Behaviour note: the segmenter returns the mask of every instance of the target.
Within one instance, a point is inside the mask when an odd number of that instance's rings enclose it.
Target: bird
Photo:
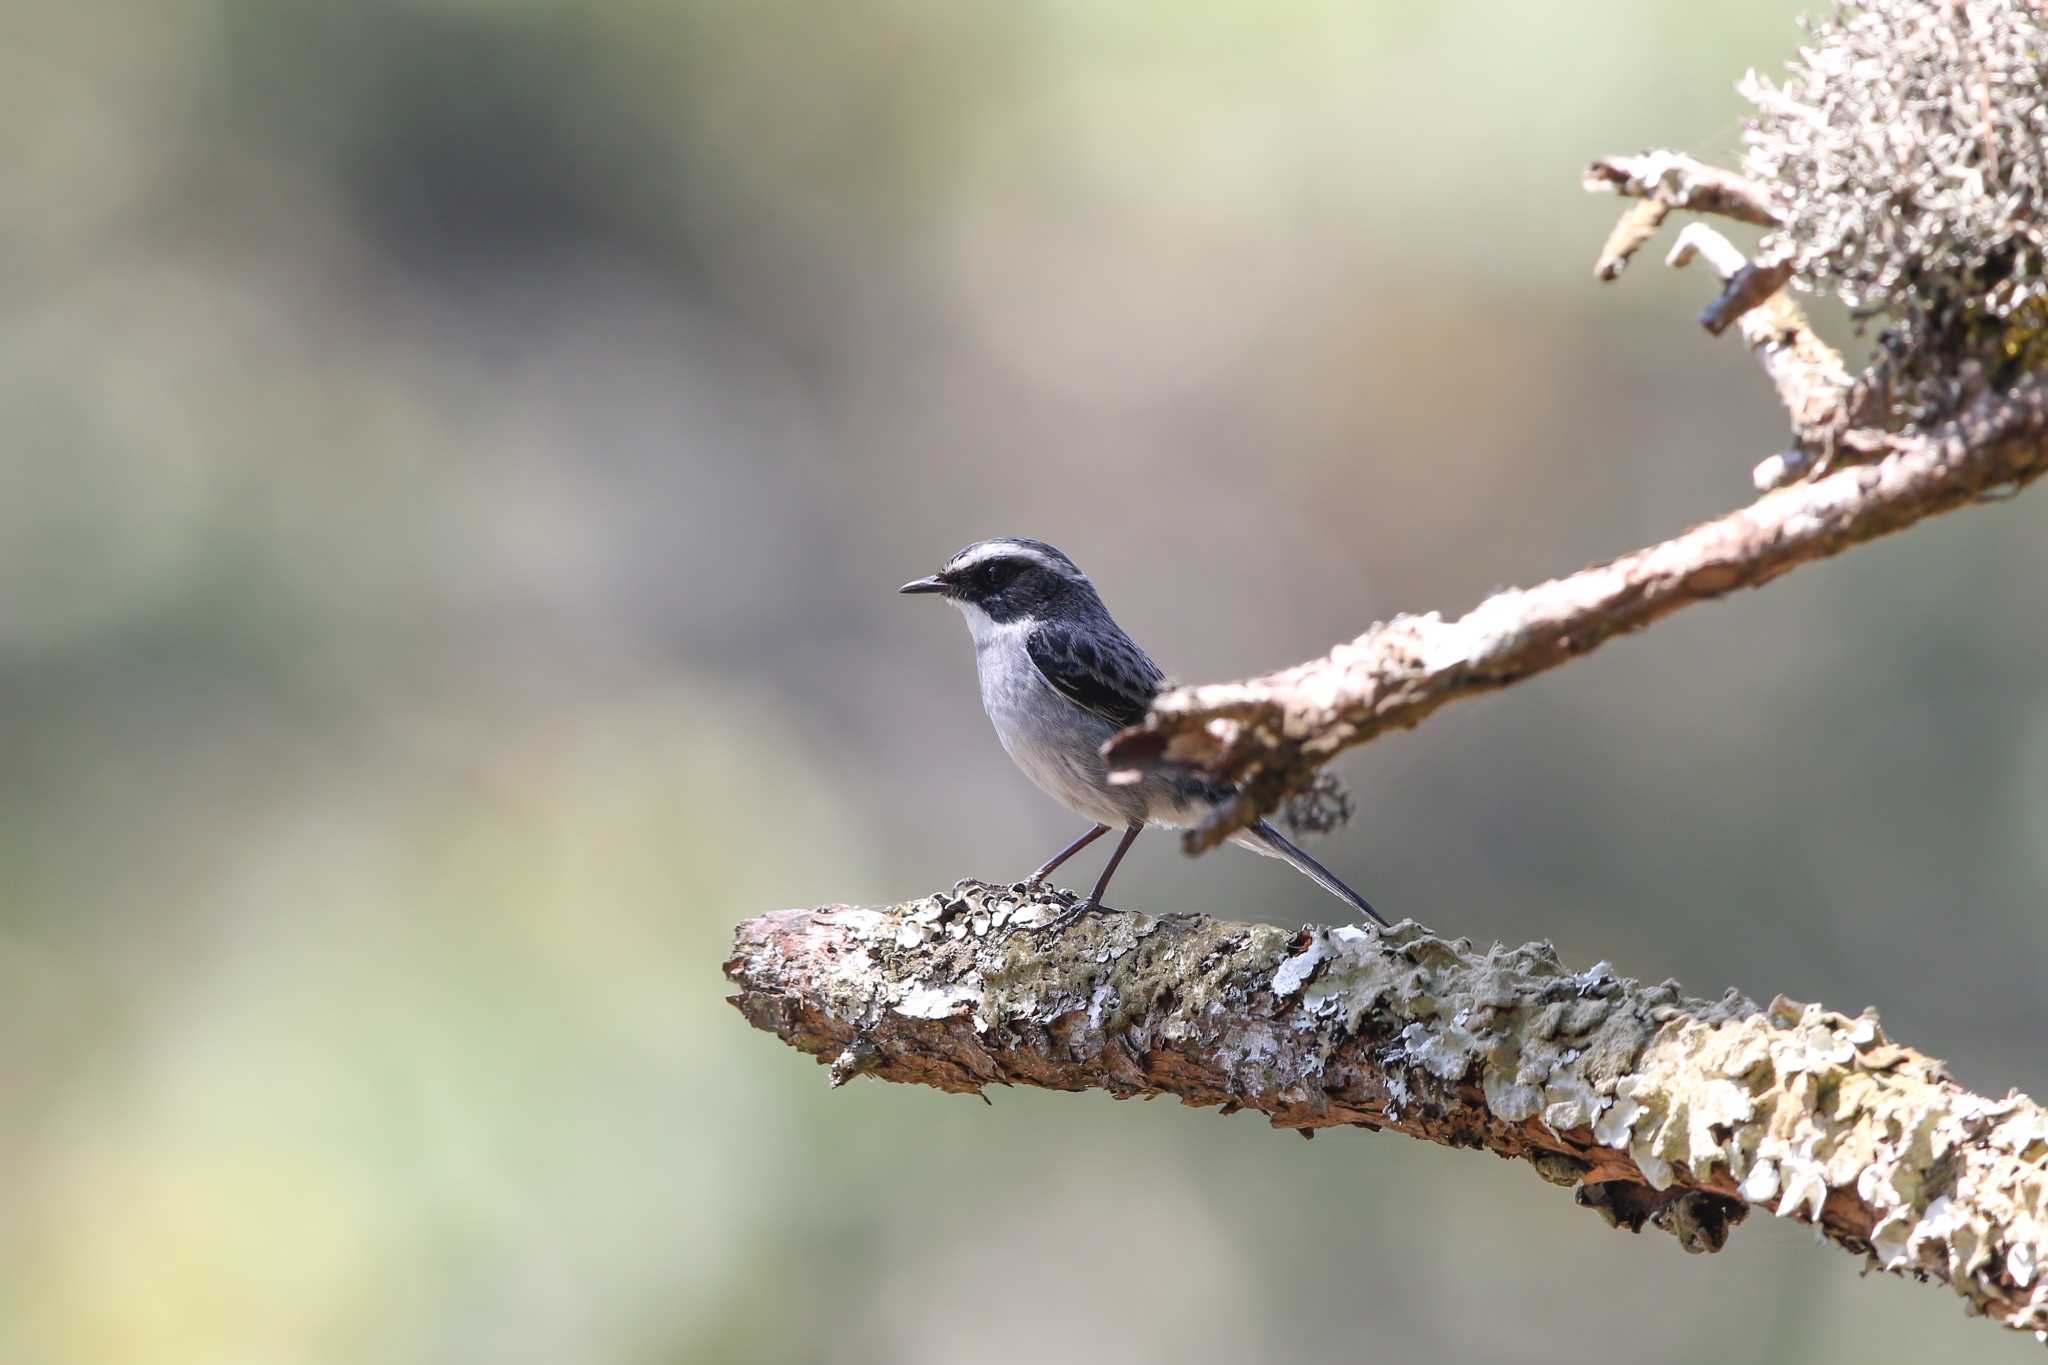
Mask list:
[[[1091,822],[1091,828],[1035,870],[1024,885],[1034,891],[1060,866],[1113,828],[1123,834],[1088,897],[1059,918],[1062,924],[1097,909],[1122,859],[1144,828],[1193,826],[1234,794],[1235,788],[1186,773],[1149,772],[1134,782],[1112,784],[1101,747],[1113,734],[1140,721],[1165,685],[1165,674],[1113,619],[1092,582],[1066,554],[1040,539],[1004,536],[976,541],[951,556],[938,573],[903,583],[898,593],[937,595],[962,611],[974,642],[983,705],[1005,750],[1031,782],[1068,809]],[[1285,861],[1350,906],[1383,925],[1389,923],[1365,899],[1261,818],[1232,836],[1231,842]]]

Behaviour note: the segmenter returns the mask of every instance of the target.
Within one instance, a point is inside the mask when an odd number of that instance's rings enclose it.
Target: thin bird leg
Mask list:
[[[1027,888],[1036,889],[1050,874],[1082,849],[1108,831],[1109,825],[1097,824],[1058,853],[1029,876],[1025,882]]]
[[[1103,895],[1119,864],[1144,827],[1143,823],[1134,823],[1129,827],[1108,861],[1096,885],[1082,905],[1083,910],[1100,908]]]
[[[1117,867],[1132,844],[1145,827],[1141,824],[1132,824],[1126,831],[1104,869],[1102,874],[1088,898],[1049,921],[1045,927],[1056,933],[1061,932],[1084,915],[1102,908],[1101,899]]]

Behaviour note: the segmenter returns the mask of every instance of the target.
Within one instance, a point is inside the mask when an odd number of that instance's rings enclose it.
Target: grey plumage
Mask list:
[[[1145,826],[1186,827],[1197,823],[1232,793],[1227,787],[1186,775],[1150,773],[1134,783],[1111,785],[1100,747],[1111,735],[1142,718],[1165,682],[1160,669],[1111,617],[1091,582],[1067,556],[1042,541],[1006,537],[976,542],[953,556],[939,574],[903,585],[900,592],[940,594],[962,609],[974,640],[983,704],[1005,749],[1035,785],[1098,827],[1040,868],[1031,880],[1037,881],[1106,829],[1123,829],[1125,836],[1084,907],[1097,905],[1118,860]],[[1330,892],[1381,923],[1386,922],[1361,896],[1261,820],[1232,838],[1234,843],[1288,862]]]

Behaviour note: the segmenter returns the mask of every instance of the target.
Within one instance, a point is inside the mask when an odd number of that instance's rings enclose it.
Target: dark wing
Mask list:
[[[1163,685],[1163,673],[1137,646],[1119,633],[1080,632],[1058,624],[1041,624],[1026,639],[1027,654],[1042,675],[1061,694],[1081,708],[1121,728],[1140,722]]]

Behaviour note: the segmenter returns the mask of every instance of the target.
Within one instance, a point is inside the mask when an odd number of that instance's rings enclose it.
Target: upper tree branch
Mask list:
[[[1986,392],[1954,420],[1931,430],[1888,432],[1870,424],[1872,397],[1816,335],[1784,288],[1790,272],[1782,260],[1752,263],[1710,227],[1695,223],[1682,234],[1671,264],[1706,256],[1726,285],[1700,319],[1713,332],[1735,322],[1772,380],[1791,420],[1795,447],[1758,464],[1754,479],[1767,488],[1822,473],[1655,546],[1535,587],[1498,593],[1455,621],[1433,614],[1397,617],[1314,661],[1248,681],[1177,689],[1159,697],[1144,722],[1112,738],[1105,750],[1119,781],[1152,767],[1179,767],[1239,785],[1237,793],[1184,838],[1191,853],[1212,848],[1277,805],[1334,754],[1392,729],[1411,727],[1446,702],[1499,688],[1588,652],[1615,635],[1640,628],[1686,605],[1768,582],[1786,570],[1996,493],[2024,487],[2048,467],[2048,378],[2032,374],[2004,393]],[[1585,186],[1643,200],[1623,217],[1602,253],[1600,273],[1611,279],[1673,209],[1687,209],[1769,227],[1781,221],[1765,186],[1675,152],[1655,151],[1593,162]],[[1828,472],[1843,449],[1870,463]]]
[[[1930,431],[1861,433],[1883,457],[1766,494],[1750,505],[1622,558],[1529,588],[1500,592],[1448,623],[1435,613],[1397,617],[1314,661],[1248,681],[1181,688],[1160,696],[1145,721],[1113,738],[1106,748],[1113,765],[1126,771],[1177,764],[1244,787],[1186,839],[1190,851],[1205,851],[1266,812],[1333,755],[1392,729],[1411,727],[1445,703],[1503,687],[1589,652],[1615,635],[1640,628],[1687,605],[1763,584],[1786,571],[1997,492],[2025,486],[2048,468],[2048,380],[2034,374],[2004,393],[1986,394],[1956,419]]]
[[[1286,930],[1185,916],[1102,915],[1050,936],[1034,929],[1065,903],[965,882],[952,893],[885,909],[828,908],[768,915],[741,925],[726,975],[741,988],[732,1001],[751,1022],[831,1064],[835,1085],[861,1073],[960,1092],[1013,1083],[1260,1110],[1281,1128],[1358,1125],[1523,1159],[1615,1224],[1664,1226],[1690,1250],[1715,1250],[1752,1205],[1800,1219],[1879,1268],[1947,1280],[1974,1311],[2016,1328],[2048,1329],[2048,1114],[2017,1093],[1996,1102],[1958,1087],[1935,1060],[1887,1040],[1876,1020],[1778,1000],[1762,1011],[1733,992],[1714,1003],[1685,998],[1675,982],[1645,987],[1606,968],[1567,971],[1547,943],[1479,951],[1406,922],[1382,933],[1360,928]]]

